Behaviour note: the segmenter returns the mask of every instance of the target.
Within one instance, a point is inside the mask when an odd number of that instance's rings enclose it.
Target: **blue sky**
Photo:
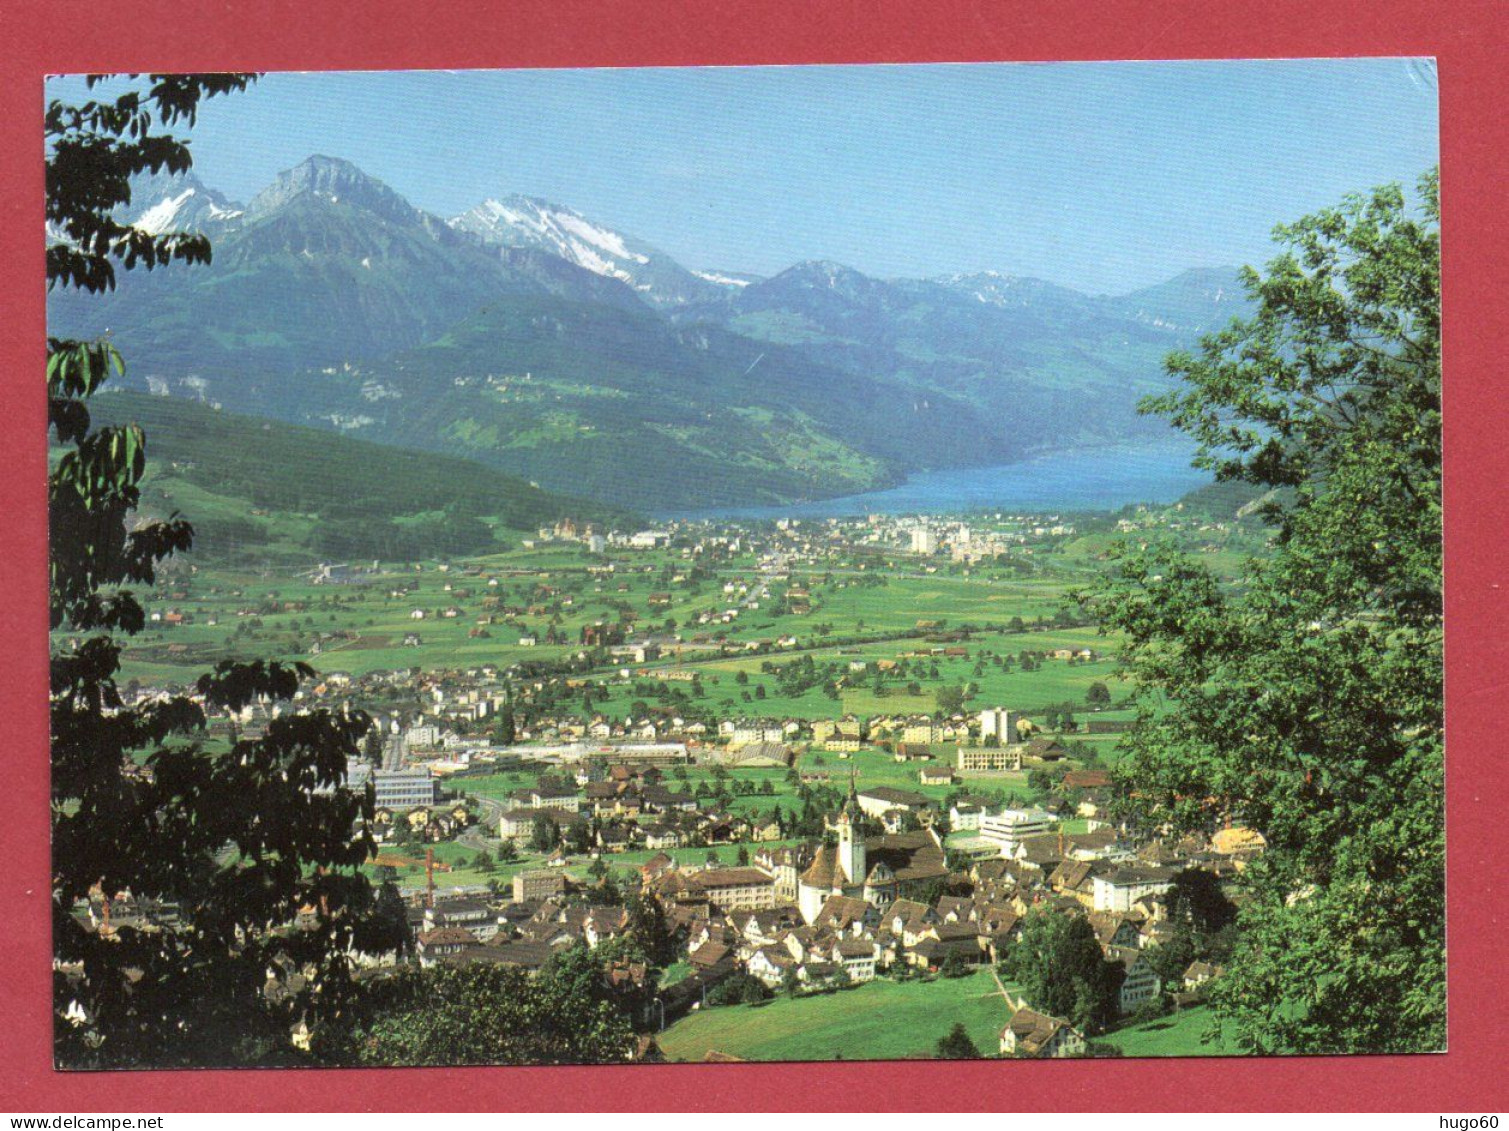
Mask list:
[[[1348,60],[271,74],[245,94],[208,102],[192,135],[197,174],[241,201],[312,151],[348,158],[425,209],[450,217],[489,196],[518,192],[545,197],[658,246],[691,268],[774,272],[803,259],[832,259],[878,276],[918,276],[992,269],[1112,294],[1160,281],[1186,268],[1262,261],[1269,256],[1271,226],[1383,181],[1411,182],[1437,158],[1436,70],[1426,60]]]

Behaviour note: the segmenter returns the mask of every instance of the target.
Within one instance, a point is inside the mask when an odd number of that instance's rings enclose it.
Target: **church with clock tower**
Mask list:
[[[834,825],[837,843],[823,845],[798,880],[798,907],[805,921],[812,922],[830,897],[839,896],[862,899],[880,909],[898,898],[913,896],[930,883],[948,876],[940,840],[931,829],[865,838],[860,825],[862,814],[852,780],[850,794]]]

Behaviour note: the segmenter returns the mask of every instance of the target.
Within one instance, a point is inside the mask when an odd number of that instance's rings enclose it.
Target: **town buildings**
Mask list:
[[[834,825],[838,844],[822,846],[798,881],[798,905],[805,921],[812,922],[830,897],[841,896],[859,899],[878,907],[919,892],[948,874],[940,839],[931,829],[866,838],[857,831],[862,801],[852,788],[849,798]]]

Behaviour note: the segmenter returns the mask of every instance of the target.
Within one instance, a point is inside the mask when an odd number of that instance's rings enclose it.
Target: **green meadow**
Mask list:
[[[757,1005],[740,1005],[697,1010],[674,1024],[657,1038],[667,1058],[697,1062],[713,1051],[754,1061],[929,1058],[937,1042],[959,1021],[984,1056],[998,1053],[999,1035],[1011,1013],[987,969],[963,978],[900,982],[883,978],[838,992],[788,998],[781,996]]]
[[[1211,1021],[1209,1007],[1201,1005],[1147,1022],[1131,1025],[1097,1038],[1098,1042],[1116,1048],[1124,1057],[1161,1057],[1234,1055],[1218,1039],[1206,1044],[1203,1039]]]

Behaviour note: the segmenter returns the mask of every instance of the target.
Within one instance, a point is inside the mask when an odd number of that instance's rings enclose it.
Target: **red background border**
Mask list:
[[[7,465],[0,479],[6,551],[0,555],[0,715],[6,740],[0,823],[0,1108],[35,1111],[612,1109],[617,1110],[967,1109],[1170,1110],[1491,1110],[1509,1107],[1503,1062],[1508,981],[1498,903],[1504,894],[1504,855],[1492,836],[1502,823],[1502,691],[1509,639],[1499,568],[1509,480],[1509,414],[1493,378],[1504,340],[1506,151],[1504,82],[1509,23],[1492,0],[1273,0],[1260,4],[1079,0],[1071,4],[838,2],[778,3],[767,0],[650,0],[611,4],[564,0],[501,4],[448,0],[380,6],[355,0],[273,0],[195,5],[157,0],[16,0],[0,12],[6,63],[0,76],[1,213],[6,314],[0,337],[0,419]],[[1438,57],[1441,92],[1445,284],[1450,956],[1450,1052],[1433,1057],[1005,1063],[887,1063],[446,1070],[59,1074],[50,1069],[45,570],[41,81],[47,72],[106,70],[238,70],[1407,55]]]

